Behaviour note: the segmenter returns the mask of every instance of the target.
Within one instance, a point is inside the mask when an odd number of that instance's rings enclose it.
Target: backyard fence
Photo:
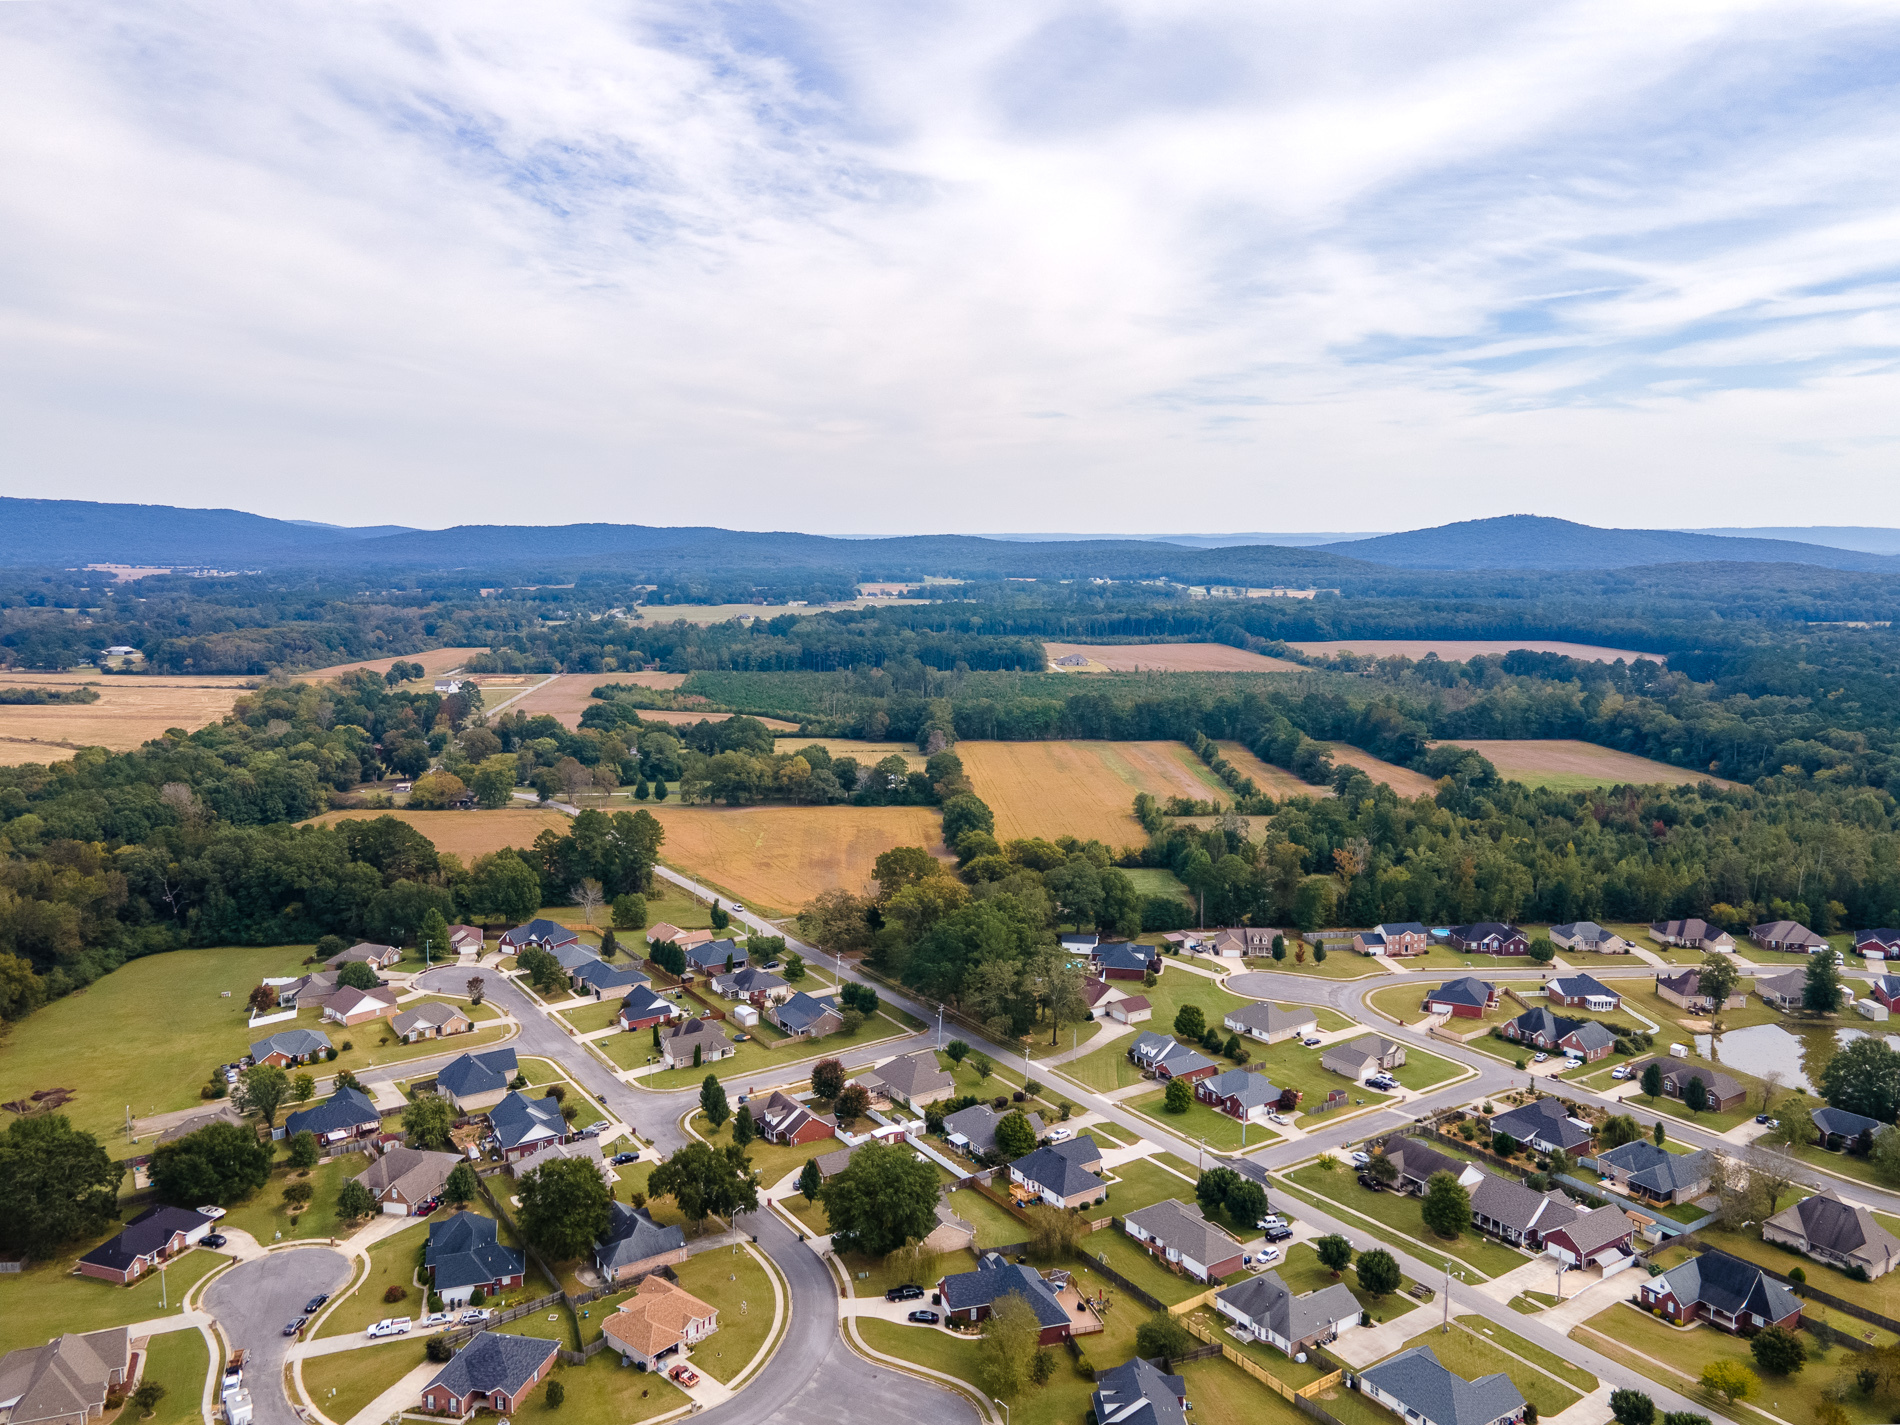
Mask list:
[[[1302,1387],[1291,1387],[1238,1349],[1220,1340],[1211,1328],[1189,1317],[1184,1323],[1191,1334],[1208,1345],[1197,1353],[1176,1359],[1198,1359],[1219,1354],[1287,1400],[1299,1403],[1314,1394],[1338,1384],[1343,1378],[1343,1370],[1336,1370]]]

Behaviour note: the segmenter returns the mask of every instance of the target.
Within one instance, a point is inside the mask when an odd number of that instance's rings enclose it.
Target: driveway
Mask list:
[[[230,1346],[248,1351],[245,1386],[251,1392],[256,1425],[301,1425],[284,1392],[283,1365],[291,1340],[281,1334],[282,1326],[300,1314],[306,1302],[317,1293],[336,1291],[350,1280],[351,1264],[342,1253],[327,1248],[301,1247],[275,1251],[235,1267],[216,1280],[206,1294],[204,1307],[217,1319]]]

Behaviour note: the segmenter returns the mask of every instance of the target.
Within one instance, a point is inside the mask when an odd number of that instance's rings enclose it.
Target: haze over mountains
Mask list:
[[[1604,529],[1546,517],[1514,515],[1384,535],[1262,534],[1095,537],[1064,535],[837,537],[801,533],[613,524],[464,526],[428,531],[388,525],[356,527],[274,519],[234,510],[194,510],[168,506],[0,498],[0,562],[17,566],[109,563],[231,570],[301,566],[449,570],[529,565],[649,570],[657,574],[707,566],[854,571],[862,578],[971,577],[1170,579],[1191,583],[1312,584],[1385,570],[1596,570],[1678,563],[1802,564],[1842,570],[1900,572],[1900,557],[1873,549],[1900,549],[1900,530],[1841,530],[1859,549],[1795,539],[1688,531]]]

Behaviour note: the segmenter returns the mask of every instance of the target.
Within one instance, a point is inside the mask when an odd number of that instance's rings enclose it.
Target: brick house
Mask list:
[[[1556,1015],[1546,1008],[1532,1008],[1504,1024],[1500,1030],[1505,1038],[1544,1051],[1567,1050],[1588,1061],[1599,1059],[1612,1052],[1615,1038],[1598,1021],[1573,1019]]]
[[[1091,1204],[1106,1194],[1108,1184],[1086,1165],[1090,1159],[1099,1166],[1102,1154],[1091,1138],[1085,1136],[1066,1143],[1043,1147],[1010,1163],[1009,1172],[1012,1194],[1019,1199],[1067,1209]]]
[[[577,945],[580,937],[564,926],[543,918],[538,918],[502,933],[499,943],[502,953],[518,955],[521,950],[533,946],[551,950],[557,946]]]
[[[1106,980],[1143,980],[1148,973],[1159,973],[1159,959],[1149,947],[1129,942],[1106,942],[1096,946],[1090,956],[1091,966],[1097,977]]]
[[[307,1062],[313,1062],[332,1047],[329,1037],[321,1031],[302,1028],[281,1031],[251,1045],[250,1056],[254,1064],[288,1068]]]
[[[285,1137],[294,1137],[302,1131],[312,1131],[320,1145],[333,1145],[372,1135],[381,1129],[381,1115],[367,1095],[360,1089],[347,1087],[337,1091],[331,1098],[307,1110],[291,1114],[284,1120]]]
[[[151,1207],[132,1219],[119,1233],[80,1258],[77,1267],[78,1274],[122,1285],[131,1283],[160,1264],[194,1246],[211,1230],[213,1219],[192,1210],[168,1206]]]
[[[1659,1310],[1678,1325],[1700,1321],[1730,1332],[1762,1329],[1775,1324],[1789,1330],[1797,1330],[1801,1312],[1800,1300],[1790,1289],[1761,1268],[1719,1251],[1707,1251],[1639,1285],[1638,1298],[1644,1310]]]
[[[1494,922],[1479,922],[1452,928],[1450,938],[1452,948],[1462,952],[1503,956],[1528,954],[1529,940],[1520,929],[1507,924]]]
[[[789,1097],[775,1090],[762,1107],[753,1111],[759,1136],[768,1142],[779,1144],[801,1144],[837,1136],[835,1119],[821,1115],[807,1105]]]
[[[1430,931],[1420,922],[1402,922],[1398,923],[1383,923],[1374,927],[1374,933],[1380,937],[1382,944],[1382,953],[1389,957],[1400,958],[1425,954],[1430,949]]]
[[[447,1305],[464,1306],[478,1287],[488,1296],[523,1285],[526,1256],[499,1243],[496,1220],[476,1213],[464,1211],[430,1224],[424,1255],[424,1265],[433,1288]]]
[[[645,986],[636,986],[624,996],[616,1020],[622,1029],[630,1032],[672,1022],[683,1014],[677,1004]]]
[[[1167,1266],[1204,1283],[1211,1283],[1241,1270],[1243,1254],[1240,1243],[1219,1227],[1207,1221],[1200,1208],[1177,1199],[1167,1199],[1124,1216],[1123,1231]]]
[[[995,1303],[1012,1293],[1022,1297],[1036,1313],[1040,1328],[1038,1342],[1045,1346],[1057,1344],[1072,1335],[1071,1315],[1061,1302],[1056,1289],[1031,1267],[1010,1263],[998,1253],[989,1252],[980,1257],[975,1271],[946,1275],[936,1285],[947,1319],[970,1325],[980,1323],[992,1313]]]
[[[378,1019],[392,1019],[397,1012],[396,993],[391,989],[382,986],[367,991],[341,986],[332,995],[323,1008],[322,1017],[324,1021],[350,1026],[366,1023]]]
[[[1468,976],[1443,983],[1425,995],[1421,1007],[1428,1013],[1467,1018],[1480,1018],[1500,1003],[1500,991],[1496,985],[1473,976]]]
[[[108,1395],[127,1385],[132,1355],[128,1328],[122,1326],[85,1333],[63,1333],[43,1345],[10,1351],[0,1360],[0,1410],[10,1425],[82,1425],[103,1415]]]
[[[1219,1070],[1215,1062],[1169,1036],[1150,1031],[1140,1034],[1128,1051],[1128,1058],[1139,1067],[1165,1079],[1181,1078],[1190,1081],[1210,1076]]]
[[[325,962],[328,969],[339,970],[348,963],[365,963],[377,970],[389,969],[400,961],[402,954],[400,947],[373,943],[360,943]]]
[[[602,1331],[625,1364],[648,1370],[660,1369],[665,1358],[686,1359],[690,1348],[718,1331],[718,1310],[663,1276],[648,1275],[633,1298],[625,1302],[602,1323]]]
[[[609,1282],[626,1282],[651,1274],[663,1266],[679,1265],[688,1257],[682,1228],[678,1225],[661,1226],[655,1222],[646,1208],[634,1208],[616,1201],[609,1202],[610,1220],[607,1232],[594,1246],[594,1263],[601,1276]]]
[[[367,1169],[354,1179],[370,1192],[384,1214],[396,1216],[411,1215],[420,1204],[435,1199],[442,1191],[451,1172],[463,1159],[459,1153],[428,1151],[395,1144],[371,1161]]]
[[[1581,1008],[1600,1013],[1614,1012],[1620,1007],[1621,995],[1588,974],[1564,976],[1550,980],[1546,985],[1548,1003],[1562,1007]]]
[[[1295,1107],[1300,1096],[1298,1091],[1280,1088],[1271,1083],[1263,1073],[1236,1068],[1197,1080],[1194,1086],[1196,1099],[1235,1119],[1247,1121],[1263,1121],[1269,1113]]]
[[[1637,1229],[1636,1224],[1623,1209],[1614,1205],[1605,1206],[1581,1213],[1569,1222],[1542,1232],[1544,1253],[1572,1268],[1598,1266],[1607,1274],[1633,1262],[1631,1243]]]
[[[1632,1067],[1631,1078],[1639,1084],[1650,1062],[1661,1068],[1664,1096],[1681,1100],[1689,1080],[1698,1078],[1703,1081],[1710,1111],[1725,1112],[1741,1108],[1746,1102],[1747,1094],[1742,1085],[1731,1077],[1700,1063],[1665,1056],[1654,1058]]]
[[[1692,918],[1651,923],[1648,930],[1651,938],[1662,944],[1675,947],[1729,952],[1735,950],[1735,941],[1729,933],[1705,920]]]
[[[1830,947],[1826,940],[1798,922],[1787,920],[1780,920],[1750,926],[1749,937],[1758,947],[1768,950],[1811,954]]]
[[[401,1042],[410,1043],[472,1032],[474,1025],[468,1014],[455,1005],[443,1003],[426,1003],[394,1016],[390,1024]]]
[[[470,1340],[422,1389],[422,1407],[430,1413],[462,1417],[483,1406],[501,1415],[518,1411],[526,1402],[530,1391],[548,1375],[556,1361],[560,1344],[556,1340],[483,1331]]]
[[[1598,1154],[1595,1160],[1599,1172],[1626,1193],[1646,1203],[1667,1206],[1693,1201],[1709,1192],[1714,1170],[1714,1156],[1706,1150],[1683,1154],[1671,1153],[1647,1139],[1638,1139]]]

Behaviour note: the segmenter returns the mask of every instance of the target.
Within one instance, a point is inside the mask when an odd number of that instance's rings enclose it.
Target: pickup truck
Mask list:
[[[367,1336],[372,1339],[380,1339],[407,1334],[411,1331],[414,1322],[409,1318],[389,1318],[373,1324],[367,1330]]]

